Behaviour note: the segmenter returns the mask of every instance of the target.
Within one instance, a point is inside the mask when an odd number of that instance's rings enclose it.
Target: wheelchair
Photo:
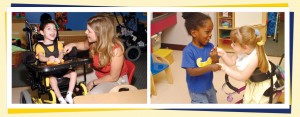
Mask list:
[[[84,81],[80,82],[75,86],[74,90],[73,97],[79,95],[87,95],[87,89],[85,85],[86,79],[86,65],[91,63],[91,59],[90,59],[71,57],[67,55],[66,54],[64,58],[65,62],[61,64],[55,65],[46,65],[46,63],[37,62],[37,60],[35,60],[35,53],[33,52],[27,52],[23,53],[23,62],[25,65],[28,71],[26,77],[30,80],[31,88],[31,92],[32,92],[37,89],[37,95],[33,96],[31,96],[28,90],[25,90],[21,92],[20,101],[20,103],[25,104],[35,103],[36,104],[41,104],[46,103],[51,104],[55,104],[57,103],[57,99],[53,89],[51,89],[48,75],[54,75],[59,76],[59,74],[63,73],[67,73],[63,71],[67,71],[72,70],[79,66],[83,66],[84,70],[83,68]],[[61,92],[64,98],[68,90],[69,82],[70,78],[57,77],[57,79],[58,87]],[[70,52],[73,53],[72,51],[76,51],[76,48],[72,48],[74,49]],[[45,97],[49,96],[46,98],[42,95],[48,95]]]
[[[77,83],[74,89],[73,96],[82,95],[87,95],[86,80],[86,73],[87,65],[93,61],[89,58],[76,58],[77,53],[77,49],[74,47],[71,52],[64,56],[64,62],[60,64],[54,65],[47,65],[46,63],[40,62],[36,60],[36,56],[33,47],[36,45],[31,43],[33,39],[32,32],[31,27],[23,30],[28,33],[27,40],[29,43],[28,45],[30,50],[23,53],[22,58],[23,63],[26,67],[27,71],[26,77],[30,82],[31,89],[22,91],[20,95],[20,104],[54,104],[58,103],[56,96],[54,92],[51,88],[49,78],[48,76],[52,75],[59,76],[64,76],[58,74],[63,74],[70,70],[73,70],[78,67],[83,66],[84,81]],[[70,79],[69,78],[57,77],[57,81],[58,87],[63,97],[65,97],[67,93]]]
[[[117,13],[114,13],[114,16],[116,20],[117,24],[116,30],[118,34],[118,37],[123,41],[125,49],[125,56],[127,60],[133,61],[137,61],[140,57],[142,53],[147,51],[147,34],[146,27],[140,24],[139,25],[139,20],[140,19],[136,18],[136,13],[129,13],[129,15],[124,16],[123,13],[119,13],[121,17],[123,22],[120,22],[117,16]]]

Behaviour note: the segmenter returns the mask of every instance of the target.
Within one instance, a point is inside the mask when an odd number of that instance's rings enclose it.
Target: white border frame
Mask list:
[[[251,109],[289,109],[290,105],[290,92],[291,94],[290,85],[290,58],[289,43],[290,38],[289,33],[289,27],[290,23],[289,18],[289,8],[285,7],[260,7],[256,8],[248,7],[250,8],[238,7],[219,7],[221,8],[213,7],[15,7],[13,8],[7,8],[7,59],[7,108],[25,108],[76,108],[140,108],[171,109]],[[151,104],[150,101],[150,66],[150,59],[147,60],[147,104],[84,104],[64,105],[60,105],[56,104],[52,105],[48,104],[47,105],[31,104],[12,104],[12,79],[11,81],[12,73],[12,68],[11,64],[12,62],[11,49],[12,27],[12,12],[100,12],[105,12],[147,12],[147,31],[148,29],[147,38],[148,38],[147,42],[149,46],[151,42],[150,39],[150,34],[151,14],[149,13],[156,12],[285,12],[285,27],[284,31],[285,35],[285,75],[286,77],[285,84],[289,83],[289,87],[285,87],[286,92],[284,104]],[[147,49],[147,55],[149,59],[150,53],[150,45]]]

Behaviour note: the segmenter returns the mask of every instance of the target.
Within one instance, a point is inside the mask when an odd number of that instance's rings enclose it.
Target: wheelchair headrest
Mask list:
[[[34,42],[37,42],[43,40],[44,40],[44,36],[40,34],[34,34],[32,38],[36,41]]]

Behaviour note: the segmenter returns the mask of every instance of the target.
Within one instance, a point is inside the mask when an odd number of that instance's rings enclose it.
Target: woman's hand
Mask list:
[[[88,91],[90,91],[94,86],[94,82],[93,84],[94,81],[95,80],[91,81],[86,85]]]
[[[217,52],[218,56],[222,57],[222,56],[226,54],[226,53],[223,49],[219,48],[217,48]]]
[[[74,45],[75,44],[72,43],[68,44],[64,46],[64,50],[63,51],[64,55],[70,52],[74,46]]]

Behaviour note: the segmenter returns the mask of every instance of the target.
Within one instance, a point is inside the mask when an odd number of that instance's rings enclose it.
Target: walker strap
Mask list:
[[[229,81],[228,75],[226,73],[225,75],[225,81],[227,86],[232,90],[238,93],[243,92],[241,91],[245,90],[246,86],[240,87],[242,88],[237,88],[232,85]]]
[[[238,91],[240,90],[232,85],[231,84],[229,81],[228,76],[229,75],[225,74],[225,81],[227,86],[231,89],[236,92],[240,92]]]
[[[239,93],[243,91],[244,89],[245,91],[246,86],[246,85],[238,89],[237,93]]]
[[[261,82],[266,80],[269,79],[270,73],[271,72],[263,73],[258,69],[260,68],[256,68],[252,75],[250,77],[250,81],[255,82]]]

